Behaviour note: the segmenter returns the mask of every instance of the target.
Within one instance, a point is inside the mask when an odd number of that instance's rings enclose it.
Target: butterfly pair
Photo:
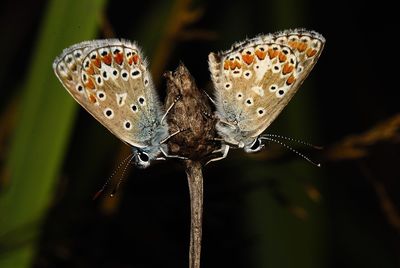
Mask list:
[[[216,115],[219,120],[215,127],[222,139],[221,156],[213,159],[215,161],[226,157],[230,147],[242,148],[247,152],[255,152],[261,150],[263,146],[262,140],[269,138],[261,135],[291,99],[315,64],[324,46],[325,39],[318,33],[301,29],[297,29],[272,34],[264,35],[236,44],[228,51],[209,54],[209,66],[215,90]],[[153,85],[146,61],[137,45],[126,40],[109,39],[82,42],[67,48],[53,63],[54,71],[61,82],[74,99],[117,137],[132,147],[136,166],[147,167],[152,160],[160,159],[160,155],[168,156],[168,149],[165,143],[169,136],[165,115]]]

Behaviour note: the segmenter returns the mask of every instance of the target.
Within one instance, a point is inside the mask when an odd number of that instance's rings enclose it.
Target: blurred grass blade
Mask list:
[[[54,187],[70,133],[76,105],[57,80],[52,69],[52,61],[65,47],[80,41],[94,38],[98,28],[105,0],[55,0],[49,1],[47,11],[37,39],[21,100],[17,125],[5,169],[1,173],[9,175],[6,181],[10,183],[4,186],[0,198],[0,267],[29,267],[35,252],[36,240],[39,233],[42,221],[54,195]],[[27,48],[32,46],[28,43]]]

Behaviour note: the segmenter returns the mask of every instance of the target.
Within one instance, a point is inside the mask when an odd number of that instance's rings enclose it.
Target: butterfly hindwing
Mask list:
[[[143,148],[158,142],[167,135],[167,127],[161,124],[162,109],[153,86],[146,62],[140,50],[137,45],[128,41],[109,39],[85,42],[75,45],[67,49],[55,60],[53,67],[60,81],[75,100],[115,135],[123,141],[138,148]]]

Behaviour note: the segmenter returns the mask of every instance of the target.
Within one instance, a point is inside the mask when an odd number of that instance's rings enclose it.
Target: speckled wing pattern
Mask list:
[[[261,134],[272,122],[291,99],[316,63],[324,46],[325,39],[318,33],[301,29],[297,29],[266,35],[261,35],[257,37],[234,45],[230,50],[218,53],[210,53],[209,58],[209,66],[215,89],[217,114],[220,120],[236,128],[236,136],[255,137]],[[238,138],[230,137],[237,141]]]
[[[167,126],[161,125],[162,109],[158,99],[145,61],[140,50],[136,44],[125,40],[109,39],[82,42],[64,50],[62,54],[54,61],[53,68],[58,78],[73,98],[111,132],[127,144],[140,148],[146,147],[160,141],[154,141],[155,137],[160,140],[168,133]]]

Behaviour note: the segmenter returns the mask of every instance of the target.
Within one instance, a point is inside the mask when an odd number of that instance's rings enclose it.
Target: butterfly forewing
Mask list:
[[[128,41],[112,40],[97,40],[89,42],[84,42],[73,46],[67,49],[55,61],[53,67],[59,79],[74,99],[115,135],[123,141],[133,146],[141,148],[149,145],[154,134],[160,126],[159,120],[161,112],[161,107],[157,99],[146,63],[139,48],[134,44]]]
[[[316,33],[303,30],[294,30],[261,36],[234,45],[232,49],[218,54],[211,53],[209,57],[209,63],[213,81],[216,89],[217,107],[218,116],[224,121],[236,126],[241,132],[250,137],[256,137],[264,131],[278,115],[296,92],[315,64],[322,50],[325,41],[323,37]]]

